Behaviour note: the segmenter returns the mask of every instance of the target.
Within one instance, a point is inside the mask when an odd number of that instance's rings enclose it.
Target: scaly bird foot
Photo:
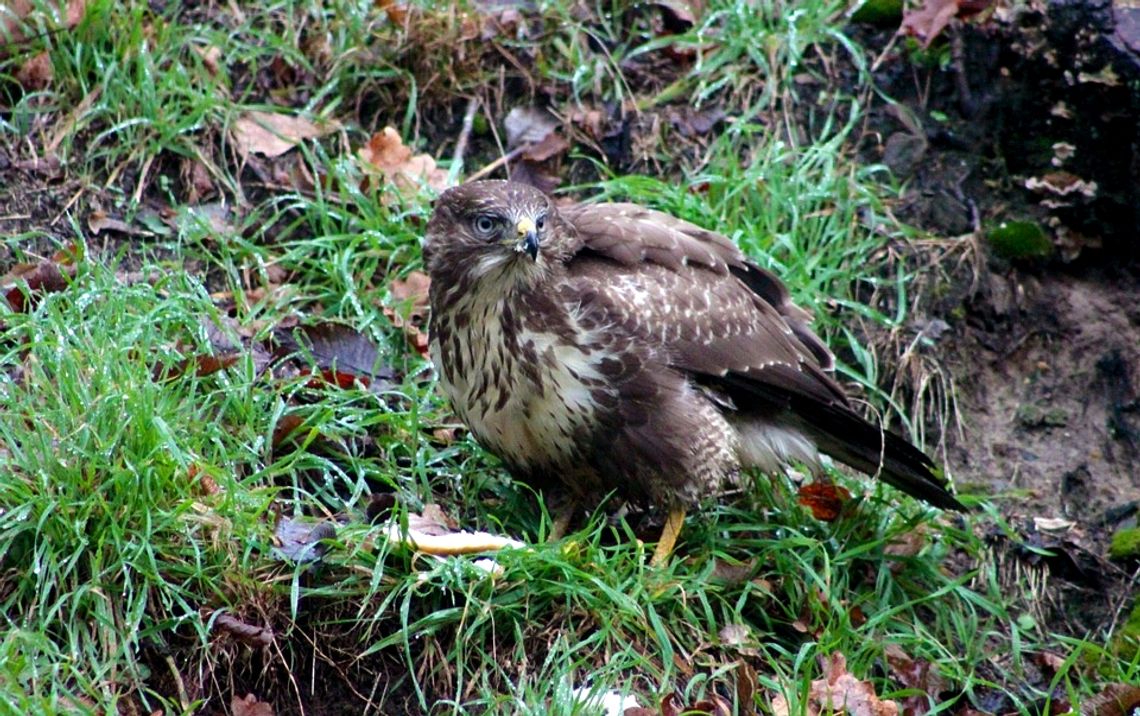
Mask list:
[[[551,543],[559,541],[567,534],[570,523],[578,507],[577,501],[572,500],[560,508],[555,515],[552,523],[551,530],[547,538],[547,543]]]
[[[675,507],[670,509],[663,528],[662,533],[649,565],[657,567],[662,566],[670,556],[679,536],[687,510],[683,507]]]

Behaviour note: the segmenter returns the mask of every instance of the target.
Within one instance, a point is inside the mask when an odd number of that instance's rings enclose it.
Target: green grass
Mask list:
[[[70,30],[39,14],[35,33],[0,65],[0,137],[7,148],[43,148],[63,126],[56,152],[83,198],[50,227],[45,220],[2,239],[12,261],[34,261],[55,246],[79,245],[75,275],[66,290],[41,297],[28,314],[0,313],[0,597],[5,629],[0,644],[0,713],[105,712],[118,706],[179,713],[228,709],[229,698],[253,692],[285,711],[307,704],[373,701],[380,712],[590,714],[572,692],[577,687],[635,694],[647,705],[674,691],[689,705],[713,693],[735,695],[742,663],[755,673],[759,709],[780,693],[799,714],[824,658],[836,651],[885,698],[906,696],[884,667],[888,643],[936,665],[946,684],[937,711],[949,713],[1000,692],[1017,713],[1039,712],[1048,696],[1023,673],[1037,651],[1050,650],[1066,657],[1050,683],[1075,704],[1106,683],[1140,680],[1139,660],[1112,652],[1107,634],[1055,635],[1042,620],[1041,570],[1010,579],[983,530],[1017,538],[992,507],[962,522],[936,514],[884,487],[846,481],[861,498],[850,516],[823,525],[797,505],[787,479],[760,480],[749,494],[690,516],[673,561],[653,569],[633,527],[602,509],[560,543],[546,544],[552,522],[537,499],[467,438],[444,445],[430,431],[453,421],[426,364],[381,313],[391,278],[419,268],[419,236],[431,196],[404,197],[364,179],[352,155],[373,129],[391,123],[432,149],[453,146],[446,119],[452,105],[498,81],[495,47],[462,34],[469,8],[422,7],[417,21],[398,29],[373,4],[280,2],[210,15],[172,5],[160,14],[139,3],[92,2],[85,20]],[[753,256],[785,277],[845,359],[841,371],[903,422],[919,423],[881,387],[876,353],[850,325],[857,318],[889,331],[907,321],[909,275],[867,263],[887,237],[906,239],[884,208],[882,172],[854,164],[849,152],[866,87],[844,93],[830,86],[826,68],[845,61],[860,74],[862,52],[842,34],[839,4],[756,4],[718,0],[674,46],[704,52],[689,70],[636,83],[623,68],[664,51],[647,15],[580,14],[548,2],[535,11],[536,36],[495,38],[563,103],[724,104],[735,118],[719,136],[689,144],[666,133],[626,175],[596,165],[581,195],[642,201],[730,234]],[[210,324],[261,343],[285,319],[341,321],[369,335],[398,379],[381,391],[313,384],[309,373],[265,372],[247,351],[235,365],[208,375],[162,370],[218,349]],[[518,536],[533,547],[497,555],[502,572],[492,577],[465,558],[435,560],[390,543],[364,513],[372,493],[395,495],[394,520],[435,501],[463,525]],[[295,151],[315,183],[291,190],[242,168],[226,129],[242,111],[274,105],[343,122],[343,132]],[[338,532],[321,563],[293,566],[274,557],[274,525],[281,516],[313,520],[338,516]],[[177,217],[155,237],[117,242],[86,230],[93,206],[142,223],[149,203],[170,206]],[[185,206],[185,159],[203,161],[233,216],[228,231],[198,219],[201,207]],[[47,89],[25,94],[13,80],[20,63],[48,51],[56,74]],[[220,614],[274,630],[272,647],[253,648],[216,626]],[[274,430],[293,415],[303,421],[294,441],[274,445]],[[478,132],[466,166],[493,155],[494,139]],[[921,549],[903,557],[890,545],[922,531]],[[855,294],[868,285],[891,299],[868,307]],[[223,71],[214,73],[201,52],[219,47]],[[740,641],[719,637],[726,626],[739,627]],[[526,85],[516,67],[503,81]]]

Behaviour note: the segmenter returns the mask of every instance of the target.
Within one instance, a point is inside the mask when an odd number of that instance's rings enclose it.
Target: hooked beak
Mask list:
[[[535,224],[530,218],[521,218],[517,224],[517,236],[518,240],[514,247],[516,252],[525,253],[530,256],[531,259],[536,261],[539,249],[539,241]]]

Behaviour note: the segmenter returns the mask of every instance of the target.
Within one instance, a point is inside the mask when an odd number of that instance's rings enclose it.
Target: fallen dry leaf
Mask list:
[[[271,704],[259,701],[253,694],[249,694],[243,698],[235,697],[231,703],[231,710],[234,716],[274,716],[275,712]]]
[[[310,383],[310,387],[318,388],[320,382],[337,385],[342,388],[350,388],[358,382],[366,388],[381,389],[396,375],[391,368],[381,363],[379,350],[369,338],[350,326],[333,323],[321,323],[297,327],[291,330],[275,330],[275,336],[283,349],[279,353],[305,355],[311,358],[313,366],[320,370],[320,378]]]
[[[200,495],[216,495],[221,494],[222,489],[214,478],[204,472],[197,463],[193,463],[188,467],[187,474],[187,482],[197,485]]]
[[[572,146],[556,132],[560,122],[547,111],[531,107],[516,107],[510,111],[504,121],[509,149],[518,150],[518,161],[511,171],[511,177],[513,181],[529,184],[549,194],[560,184],[557,167],[559,159]]]
[[[904,11],[902,22],[900,29],[900,34],[915,36],[921,41],[924,47],[928,47],[941,33],[953,18],[959,13],[959,0],[925,0],[922,6],[916,9]]]
[[[17,71],[15,77],[20,86],[27,92],[39,91],[45,89],[51,84],[53,77],[53,68],[49,53],[45,51],[34,56],[23,64]]]
[[[35,264],[17,264],[7,274],[0,278],[0,294],[7,302],[12,311],[19,313],[26,312],[35,306],[42,294],[58,292],[65,289],[74,275],[74,267],[65,265],[55,260],[45,260]]]
[[[1101,692],[1085,700],[1080,707],[1081,716],[1131,716],[1140,705],[1140,686],[1121,684],[1110,684],[1105,686]]]
[[[298,436],[293,435],[304,423],[304,418],[296,414],[291,413],[282,416],[276,423],[271,440],[271,444],[274,449],[278,448],[287,441],[294,441]]]
[[[62,164],[58,156],[54,154],[46,154],[45,156],[19,160],[12,162],[12,166],[16,169],[24,171],[51,179],[55,179],[62,176]]]
[[[922,524],[917,527],[893,538],[884,548],[884,554],[889,557],[904,558],[915,557],[927,543],[926,529]]]
[[[666,30],[671,33],[685,33],[695,25],[702,3],[697,0],[688,1],[684,0],[659,0],[651,4],[658,6],[661,11],[662,20]]]
[[[192,46],[193,51],[201,58],[203,65],[212,76],[216,76],[219,72],[220,66],[219,61],[222,55],[222,49],[215,45],[210,45],[206,47]]]
[[[593,141],[600,141],[605,137],[604,126],[606,116],[601,110],[595,109],[590,109],[578,108],[569,110],[568,119],[572,124],[580,127]]]
[[[409,9],[407,5],[403,3],[395,2],[395,0],[377,0],[376,5],[378,8],[385,12],[388,20],[394,25],[402,26],[406,23],[409,13]]]
[[[29,0],[6,0],[0,7],[0,39],[13,45],[22,42],[26,37],[23,28],[29,25],[48,27],[50,32],[56,30],[54,19],[58,17],[56,12],[45,13],[43,18],[32,17],[28,23],[24,23],[35,9],[45,10],[51,7],[50,3],[37,4]],[[86,10],[86,0],[67,0],[64,26],[69,29],[76,27],[83,18]]]
[[[916,9],[904,10],[902,22],[899,30],[900,34],[916,36],[926,48],[937,38],[953,18],[968,18],[985,10],[993,4],[993,0],[925,0],[923,5]]]
[[[336,130],[337,126],[334,122],[315,123],[305,118],[287,114],[256,111],[250,111],[245,113],[235,121],[231,129],[232,136],[239,153],[244,156],[254,153],[270,157],[275,157],[285,153],[304,140],[322,136]]]
[[[274,531],[274,545],[272,553],[275,558],[296,564],[318,563],[330,547],[323,540],[335,539],[337,532],[335,523],[327,520],[314,521],[311,519],[280,516]]]
[[[389,285],[389,292],[392,299],[402,306],[383,306],[383,313],[395,327],[402,329],[410,346],[423,357],[429,357],[429,339],[422,329],[427,317],[429,302],[430,279],[424,272],[412,271],[403,279],[393,279]]]
[[[223,370],[236,364],[241,356],[238,351],[219,355],[213,355],[205,354],[186,358],[171,366],[157,365],[153,376],[156,382],[163,382],[178,378],[188,373],[192,373],[199,377],[205,377]]]
[[[687,716],[731,716],[734,712],[730,702],[717,694],[708,699],[703,699],[691,705],[685,706],[674,693],[663,697],[658,710],[654,710],[643,707],[638,707],[626,710],[624,716],[679,716],[683,714]]]
[[[104,211],[94,210],[88,217],[88,226],[92,233],[97,235],[104,231],[109,231],[116,232],[131,236],[150,236],[151,232],[131,225],[121,220],[108,216]]]
[[[824,678],[812,681],[807,701],[802,712],[807,716],[820,716],[824,714],[846,714],[850,716],[899,716],[899,706],[895,701],[879,699],[870,683],[858,680],[846,670],[846,660],[843,654],[836,651],[824,665]],[[782,693],[772,699],[771,710],[777,716],[790,716],[790,705]]]
[[[729,646],[738,646],[744,644],[748,639],[750,635],[750,630],[747,625],[740,623],[730,623],[721,628],[718,632],[718,636],[722,644]]]
[[[547,111],[532,107],[515,107],[509,112],[504,120],[508,148],[512,149],[526,145],[533,145],[543,141],[558,128],[559,124],[557,118]]]
[[[923,659],[912,659],[898,644],[887,644],[884,651],[891,677],[905,688],[918,690],[923,693],[904,697],[901,705],[903,716],[921,716],[930,710],[932,703],[937,705],[937,698],[945,686],[943,680],[932,663]]]
[[[402,194],[411,194],[418,190],[421,185],[426,185],[438,191],[447,188],[447,173],[437,167],[435,160],[427,154],[414,155],[411,149],[404,144],[398,132],[392,127],[387,127],[380,132],[373,135],[367,144],[357,152],[364,169],[379,173],[386,181],[394,185]]]
[[[186,188],[186,203],[192,205],[199,204],[201,200],[215,194],[216,190],[208,168],[199,158],[187,157],[182,160],[180,168],[180,176],[183,184]]]
[[[421,271],[411,271],[402,279],[393,279],[389,284],[389,292],[392,299],[408,307],[409,311],[406,315],[409,320],[419,320],[425,318],[429,304],[430,278],[427,274]]]
[[[214,630],[226,632],[241,641],[252,646],[263,647],[271,646],[273,639],[273,631],[267,627],[249,624],[230,614],[220,614],[213,621]],[[268,711],[241,711],[235,706],[232,712],[236,715],[241,713],[254,714],[262,713],[272,716],[272,708]],[[253,707],[259,702],[251,695],[246,697],[248,707]],[[269,704],[259,704],[265,708],[269,708]]]
[[[879,700],[870,682],[858,680],[846,670],[845,655],[835,651],[825,666],[825,678],[813,681],[808,696],[823,709],[832,710],[843,708],[852,716],[897,716],[899,709],[896,702]]]
[[[838,519],[844,506],[851,498],[851,493],[841,486],[822,482],[816,482],[804,485],[799,488],[797,500],[799,504],[809,508],[816,519],[829,522]]]

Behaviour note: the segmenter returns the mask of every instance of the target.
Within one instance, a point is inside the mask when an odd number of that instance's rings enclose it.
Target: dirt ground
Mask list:
[[[1134,512],[1140,495],[1140,471],[1136,470],[1140,437],[1140,324],[1136,192],[1138,127],[1134,109],[1127,118],[1121,114],[1140,101],[1128,87],[1072,80],[1074,72],[1109,66],[1140,74],[1139,55],[1118,52],[1092,31],[1082,44],[1067,32],[1075,18],[1029,14],[1012,27],[994,24],[957,30],[950,47],[963,58],[958,69],[923,75],[895,65],[877,74],[878,85],[906,106],[901,112],[881,104],[872,111],[868,135],[877,139],[867,157],[884,161],[909,181],[897,215],[962,247],[945,251],[943,263],[920,279],[926,293],[915,302],[926,310],[914,322],[941,326],[931,351],[954,379],[960,423],[946,432],[948,468],[961,484],[1021,495],[1011,509],[1040,516],[1069,518],[1084,524],[1115,522]],[[1054,245],[1048,255],[1003,257],[986,238],[992,228],[1011,221],[1031,221],[1045,228]],[[1039,178],[1098,185],[1093,198],[1033,188]]]
[[[1030,13],[1015,23],[957,29],[950,45],[958,60],[945,72],[923,74],[892,64],[876,74],[877,84],[905,106],[900,110],[881,103],[873,107],[863,140],[866,159],[886,162],[907,184],[895,211],[902,219],[939,237],[932,247],[913,246],[910,258],[918,273],[911,323],[929,334],[924,359],[944,373],[955,398],[952,413],[928,411],[928,435],[941,442],[939,454],[962,490],[1001,494],[1000,508],[1028,546],[1048,548],[1054,556],[1044,559],[995,535],[995,554],[1012,553],[1023,566],[1042,567],[1054,578],[1041,603],[1043,619],[1057,632],[1081,635],[1113,621],[1133,590],[1133,577],[1103,558],[1114,530],[1135,524],[1140,500],[1140,256],[1137,188],[1140,177],[1138,94],[1123,85],[1076,81],[1113,67],[1129,78],[1140,75],[1140,55],[1120,49],[1127,43],[1105,40],[1062,9],[1053,15]],[[991,240],[993,228],[1018,220],[1042,227],[1050,242],[1046,251],[1010,256]],[[901,365],[894,378],[904,394],[929,376]],[[1040,187],[1051,182],[1097,188],[1090,197]],[[866,40],[871,48],[888,42],[883,37]]]

